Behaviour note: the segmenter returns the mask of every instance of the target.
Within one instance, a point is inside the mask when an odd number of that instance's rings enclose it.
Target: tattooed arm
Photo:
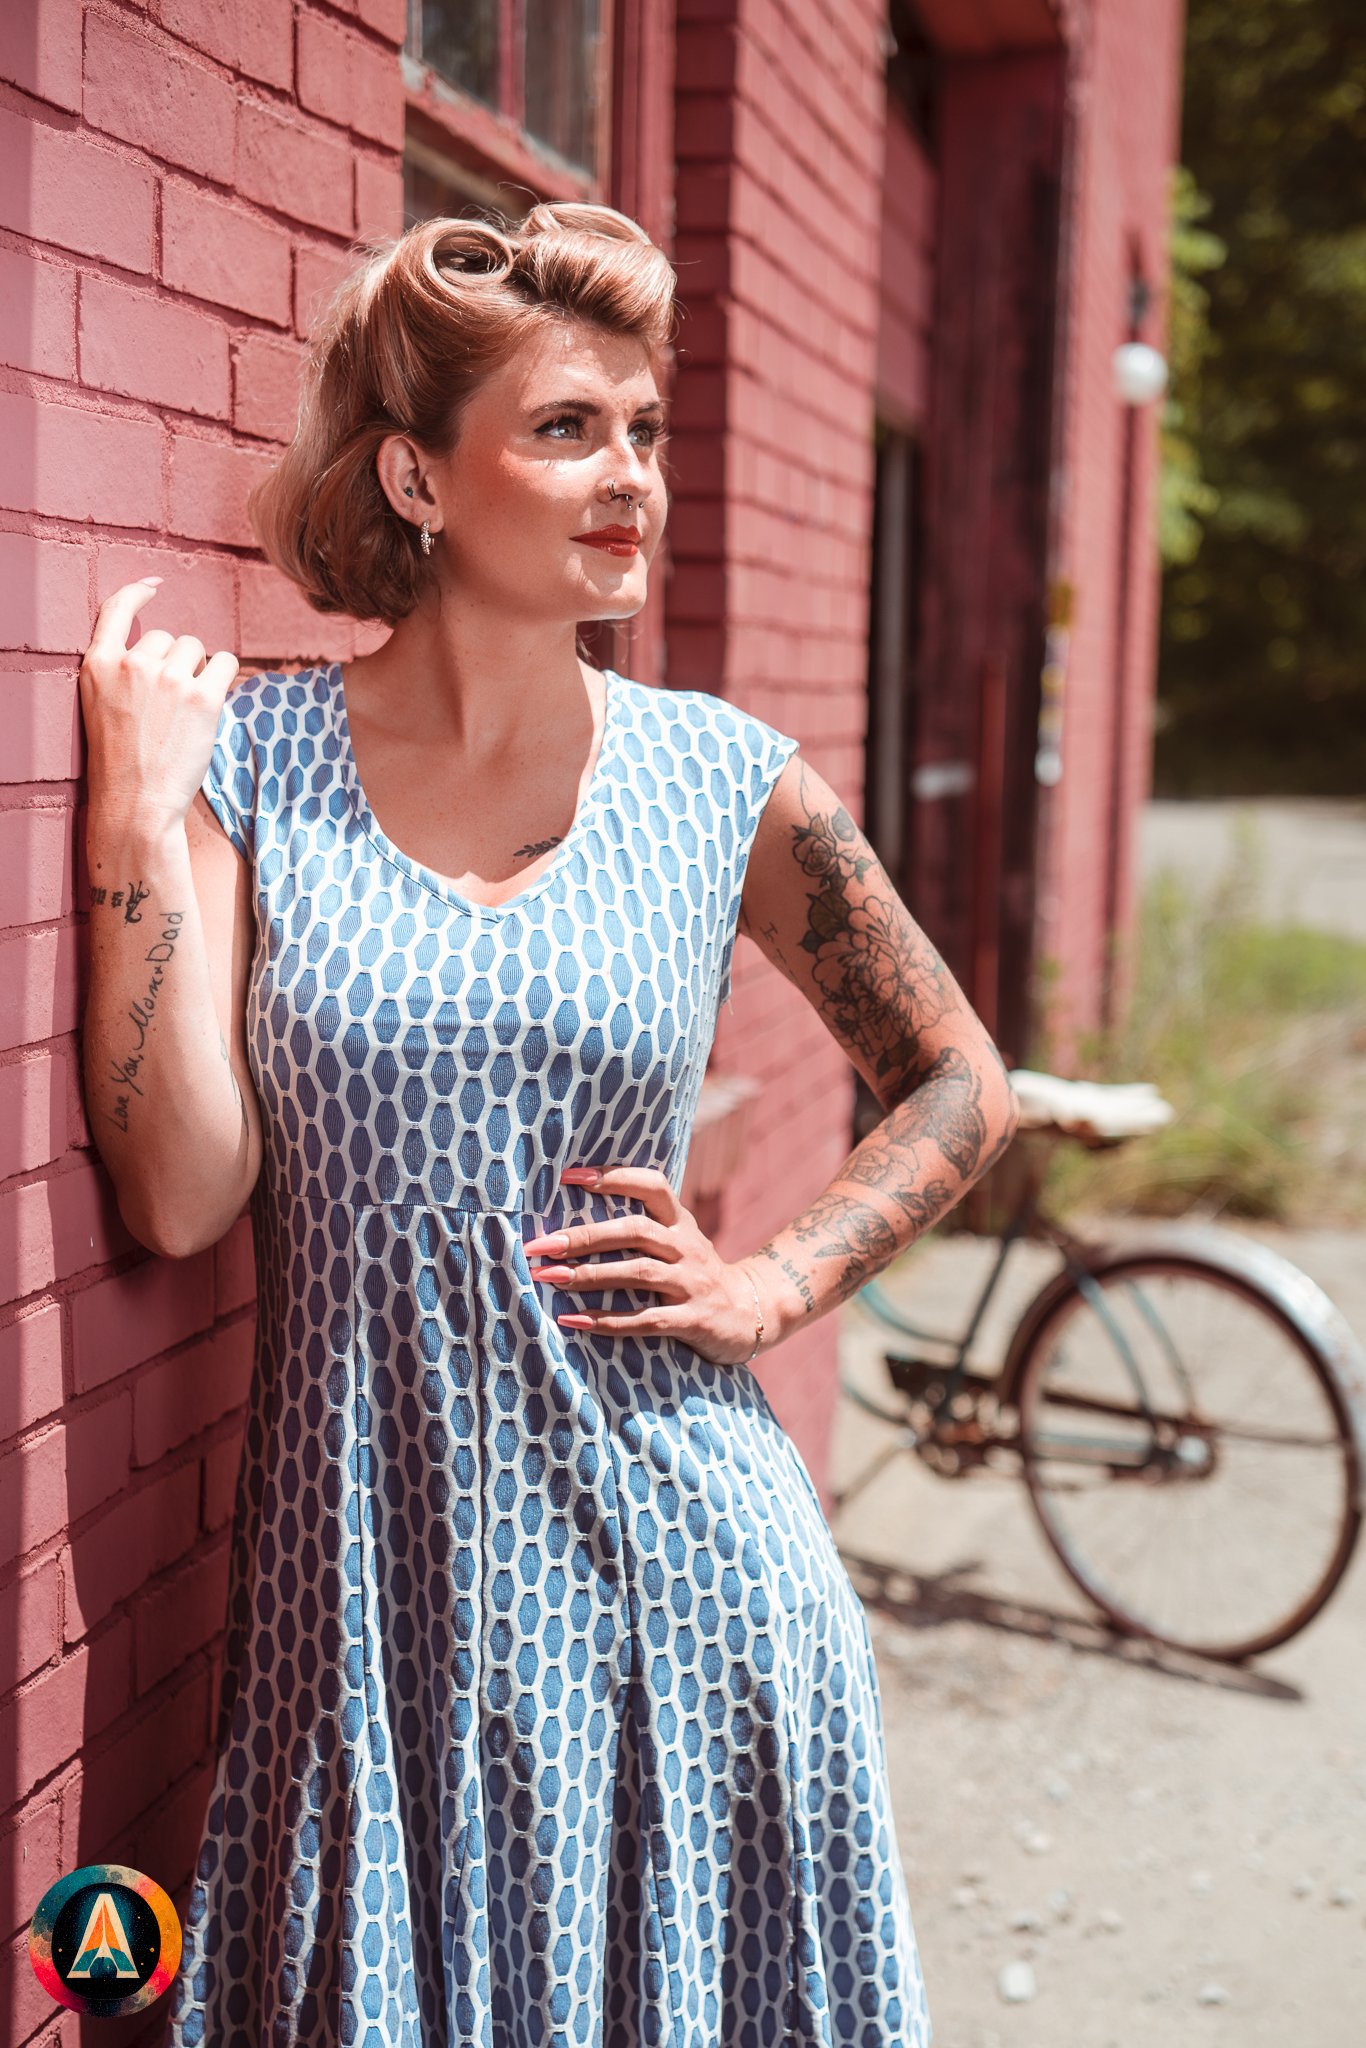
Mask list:
[[[123,1220],[141,1243],[166,1256],[187,1256],[216,1242],[238,1216],[257,1178],[263,1153],[260,1114],[248,1063],[245,1033],[246,986],[255,939],[250,872],[199,793],[182,825],[153,827],[93,796],[87,820],[87,852],[91,886],[89,987],[82,1023],[82,1063],[86,1109],[93,1138],[114,1182]]]
[[[766,1347],[845,1300],[956,1204],[1009,1145],[1019,1112],[1001,1057],[943,960],[897,895],[877,856],[833,791],[798,753],[786,764],[760,819],[745,878],[738,926],[807,998],[877,1097],[885,1112],[882,1122],[862,1140],[818,1199],[745,1262],[764,1303]]]

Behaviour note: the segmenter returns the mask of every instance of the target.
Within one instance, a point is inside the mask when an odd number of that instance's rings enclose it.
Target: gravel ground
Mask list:
[[[1141,1649],[1110,1636],[1045,1547],[1019,1480],[991,1473],[952,1482],[902,1455],[834,1516],[836,1538],[868,1612],[878,1661],[898,1832],[912,1898],[937,2048],[1361,2048],[1366,2025],[1366,1537],[1329,1605],[1299,1637],[1241,1670]],[[990,1246],[963,1236],[930,1239],[883,1276],[896,1301],[933,1327],[954,1327],[990,1260]],[[1318,1278],[1366,1340],[1366,1267],[1355,1232],[1286,1232],[1250,1225]],[[974,1364],[997,1358],[999,1335],[1053,1263],[1048,1251],[1025,1246],[983,1331]],[[884,1425],[841,1403],[831,1477],[841,1489],[888,1439]],[[840,1313],[843,1369],[870,1391],[884,1383],[877,1328],[852,1305]]]
[[[1360,2048],[1366,2040],[1366,1536],[1329,1605],[1299,1637],[1241,1670],[1148,1651],[1110,1636],[1046,1548],[1019,1480],[988,1473],[954,1483],[902,1455],[834,1516],[835,1536],[867,1609],[876,1647],[899,1839],[909,1881],[937,2048]],[[1140,845],[1144,872],[1168,865],[1204,887],[1232,855],[1238,820],[1251,814],[1263,852],[1263,911],[1366,940],[1366,802],[1261,801],[1148,805]],[[935,1328],[958,1326],[993,1256],[990,1244],[964,1236],[929,1239],[883,1276],[905,1312]],[[1298,1261],[1331,1294],[1366,1343],[1366,1263],[1361,1230],[1237,1225]],[[971,1362],[985,1370],[1054,1257],[1034,1246],[1018,1249]],[[886,1427],[842,1402],[832,1450],[832,1484],[841,1489],[887,1442]],[[878,1329],[852,1305],[841,1312],[842,1369],[869,1391],[885,1389]],[[1347,1080],[1366,1081],[1366,1039],[1346,1050]]]

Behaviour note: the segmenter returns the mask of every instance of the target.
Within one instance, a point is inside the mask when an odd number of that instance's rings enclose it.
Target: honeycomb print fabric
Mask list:
[[[532,1280],[523,1243],[545,1229],[640,1208],[557,1180],[565,1164],[651,1164],[679,1187],[719,1004],[727,993],[745,864],[761,810],[796,741],[707,692],[658,690],[608,671],[604,740],[580,811],[547,870],[496,909],[473,904],[386,840],[356,778],[339,665],[245,677],[228,696],[203,793],[252,871],[257,931],[246,1031],[265,1132],[265,1162],[250,1204],[259,1297],[255,1363],[234,1513],[217,1761],[171,2002],[170,2048],[779,2048],[926,2048],[931,2028],[889,1799],[880,1697],[866,1621],[803,1463],[750,1368],[714,1366],[681,1340],[562,1330],[554,1316],[582,1305],[572,1292]],[[584,1301],[628,1313],[658,1299],[624,1287]]]

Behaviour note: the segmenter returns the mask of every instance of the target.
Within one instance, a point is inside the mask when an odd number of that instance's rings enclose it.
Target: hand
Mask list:
[[[649,1213],[587,1222],[525,1241],[527,1255],[549,1254],[551,1262],[531,1267],[532,1277],[576,1294],[583,1290],[599,1294],[620,1288],[657,1290],[670,1305],[623,1315],[592,1310],[556,1316],[559,1324],[606,1334],[667,1335],[688,1345],[714,1364],[734,1365],[746,1362],[754,1350],[756,1321],[755,1294],[740,1265],[724,1263],[659,1169],[624,1167],[565,1169],[562,1181],[639,1199]],[[588,1255],[617,1247],[641,1247],[641,1256],[594,1265]]]
[[[145,630],[130,648],[126,638],[136,616],[156,592],[159,577],[122,585],[103,601],[78,675],[90,760],[91,803],[133,809],[161,823],[184,822],[209,765],[224,701],[240,667],[234,654],[223,650],[206,660],[204,644],[190,635],[174,636],[163,629]]]

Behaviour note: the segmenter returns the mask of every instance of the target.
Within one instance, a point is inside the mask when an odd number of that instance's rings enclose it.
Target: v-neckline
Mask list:
[[[341,661],[330,664],[331,699],[348,797],[355,817],[368,838],[386,858],[430,892],[473,918],[495,921],[515,912],[550,886],[577,853],[587,829],[601,810],[607,790],[620,701],[624,691],[624,679],[613,669],[604,669],[604,714],[596,759],[576,814],[548,867],[536,875],[523,889],[493,905],[480,903],[459,891],[452,880],[406,854],[384,832],[370,806],[358,773],[346,703]]]

